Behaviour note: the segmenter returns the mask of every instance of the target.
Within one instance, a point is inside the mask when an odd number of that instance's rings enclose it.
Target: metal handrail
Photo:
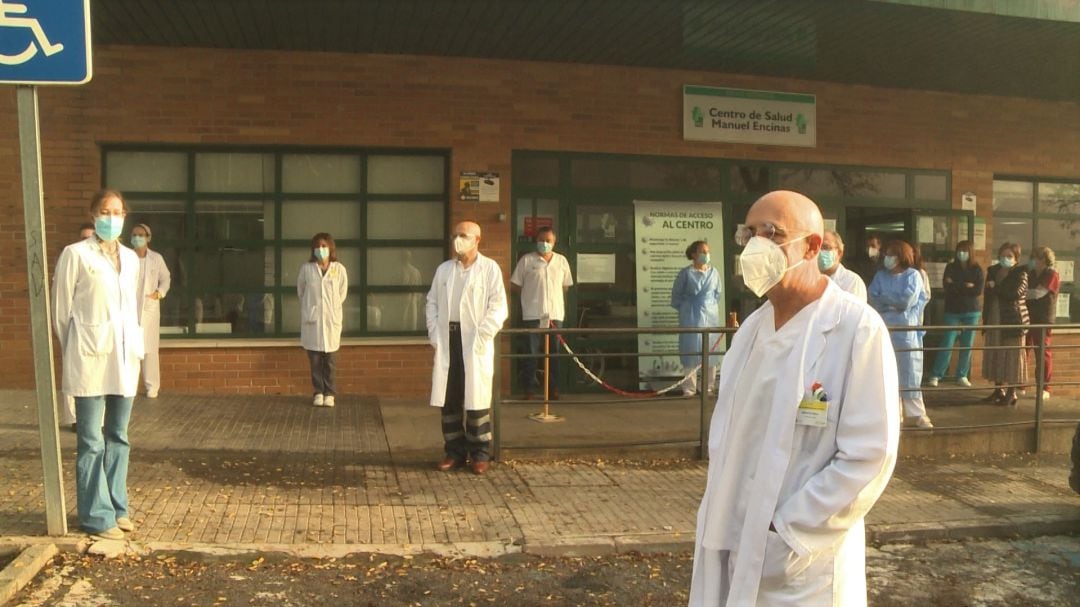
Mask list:
[[[934,352],[948,350],[1037,350],[1035,369],[1035,451],[1039,452],[1042,435],[1043,392],[1046,387],[1044,367],[1046,349],[1044,332],[1050,330],[1080,330],[1080,324],[1063,324],[963,325],[888,326],[889,333],[914,331],[935,332],[977,330],[981,332],[999,330],[1021,330],[1037,332],[1038,338],[1035,346],[988,346],[982,345],[921,348],[897,348],[896,352]],[[737,333],[738,328],[726,327],[687,328],[683,327],[575,327],[571,328],[504,328],[500,334],[512,337],[521,335],[578,336],[614,335],[699,334],[705,344],[709,338]],[[500,365],[495,374],[492,412],[494,429],[493,456],[499,458],[501,449],[501,404],[522,404],[530,401],[502,397],[502,369]],[[707,388],[701,391],[699,401],[700,412],[698,449],[700,458],[707,456]],[[675,356],[681,353],[629,351],[601,352],[588,353],[590,358]],[[537,358],[531,353],[501,353],[501,340],[495,339],[496,360]],[[900,392],[928,391],[971,391],[985,388],[973,387],[945,387],[925,388],[921,387],[900,388]],[[583,405],[596,405],[617,402],[635,402],[620,399],[593,401],[561,400],[560,404]],[[685,444],[687,441],[662,441],[653,440],[637,443],[624,443],[623,447],[649,446],[660,444]],[[1006,422],[1006,423],[966,425],[960,428],[979,428],[1022,425],[1032,422]],[[703,347],[700,351],[702,368],[707,368],[710,355],[716,355]],[[564,359],[573,358],[573,354],[550,352],[547,357]],[[1080,349],[1080,344],[1054,346],[1055,350]],[[1021,384],[1004,384],[998,387],[1015,388],[1030,386],[1032,381]],[[1054,381],[1059,386],[1080,385],[1080,381]],[[664,397],[658,396],[645,402],[653,402]]]

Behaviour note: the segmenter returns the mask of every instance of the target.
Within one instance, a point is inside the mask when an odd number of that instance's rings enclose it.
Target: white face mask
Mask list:
[[[453,240],[453,245],[456,255],[460,256],[464,256],[476,248],[477,244],[475,238],[470,235],[468,236],[456,236]]]
[[[740,268],[745,285],[758,297],[762,297],[771,289],[779,283],[785,273],[803,263],[805,258],[792,266],[788,266],[788,261],[782,247],[807,237],[806,235],[779,245],[767,238],[759,236],[751,238],[740,257]]]

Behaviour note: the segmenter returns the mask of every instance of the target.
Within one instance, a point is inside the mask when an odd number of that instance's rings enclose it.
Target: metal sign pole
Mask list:
[[[47,532],[54,536],[67,534],[67,525],[56,409],[48,277],[44,231],[44,214],[37,91],[35,86],[17,86],[18,122],[21,172],[23,191],[26,252],[37,404],[46,504]]]

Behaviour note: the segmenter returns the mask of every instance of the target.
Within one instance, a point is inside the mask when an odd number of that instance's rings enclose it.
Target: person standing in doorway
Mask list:
[[[869,287],[877,273],[882,269],[883,259],[881,252],[882,248],[881,238],[876,235],[872,234],[867,237],[865,250],[866,256],[857,259],[854,269],[863,280],[865,285]]]
[[[752,205],[745,222],[754,234],[740,256],[741,273],[748,288],[769,301],[744,320],[721,364],[720,384],[709,435],[709,462],[707,484],[699,511],[689,606],[694,607],[729,605],[866,605],[864,518],[885,489],[894,468],[899,436],[899,411],[896,361],[883,320],[868,306],[820,274],[816,260],[822,241],[823,221],[816,205],[802,194],[780,190],[765,195]]]
[[[1056,316],[1058,294],[1060,289],[1060,277],[1055,268],[1056,257],[1053,250],[1043,245],[1032,249],[1028,267],[1029,269],[1027,301],[1031,324],[1054,324]],[[1049,384],[1052,376],[1051,329],[1033,329],[1026,335],[1026,344],[1032,348],[1033,356],[1038,356],[1038,340],[1041,332],[1045,347],[1043,375],[1043,401],[1050,398]]]
[[[705,241],[695,241],[686,248],[685,255],[692,262],[679,271],[671,289],[671,306],[678,311],[679,326],[683,328],[699,328],[720,327],[721,275],[711,263],[711,254],[709,246]],[[704,342],[700,333],[680,333],[679,346],[683,374],[689,375],[683,384],[682,395],[689,397],[700,391],[712,391],[715,378],[714,358],[710,355],[708,365],[701,371],[701,383],[698,385],[696,374],[690,372],[701,365],[703,351],[712,351],[712,335],[706,335]]]
[[[565,315],[565,293],[573,284],[570,267],[566,257],[554,251],[557,236],[553,229],[545,226],[538,229],[534,239],[536,250],[521,257],[516,265],[511,277],[511,290],[519,295],[524,326],[531,328],[562,328]],[[538,357],[543,351],[543,336],[534,334],[526,336],[528,351],[533,357],[524,359],[522,363],[521,381],[525,399],[530,399],[534,391],[540,390],[537,375]],[[548,372],[549,395],[551,399],[559,399],[557,384],[558,358],[550,358]],[[556,354],[559,350],[559,343],[555,335],[550,337],[549,351]]]
[[[891,332],[891,339],[895,350],[907,350],[895,352],[899,367],[899,383],[902,390],[901,399],[907,424],[927,430],[934,427],[927,414],[921,389],[924,354],[922,350],[924,331],[917,329],[920,325],[927,298],[921,275],[915,265],[916,261],[914,249],[905,240],[891,240],[885,250],[882,270],[878,272],[870,286],[868,296],[870,305],[880,313],[886,325],[893,327],[913,327],[909,330],[895,329]]]
[[[335,244],[331,234],[323,232],[314,235],[311,242],[311,257],[298,271],[297,286],[300,308],[301,344],[308,356],[314,393],[313,405],[317,407],[334,407],[336,395],[336,354],[339,349],[343,324],[343,306],[348,294],[348,277],[346,269],[337,259]]]
[[[93,196],[89,207],[95,228],[95,236],[66,247],[59,258],[55,274],[53,304],[54,326],[63,354],[63,391],[75,397],[77,430],[76,483],[78,522],[82,529],[99,538],[117,540],[135,528],[128,511],[127,476],[130,450],[128,427],[143,354],[143,337],[138,318],[136,297],[139,256],[119,242],[128,208],[120,192],[104,189]]]
[[[454,258],[439,265],[426,298],[425,312],[429,341],[435,350],[430,405],[442,408],[441,423],[444,440],[444,457],[436,467],[441,471],[448,471],[470,463],[474,474],[484,474],[489,467],[492,426],[490,411],[495,360],[493,344],[509,313],[501,269],[495,261],[481,254],[478,248],[482,235],[480,225],[466,220],[455,226],[451,235]]]
[[[818,255],[818,266],[820,271],[832,280],[843,290],[851,293],[861,300],[865,302],[867,298],[866,284],[859,275],[843,266],[841,262],[844,256],[844,242],[837,231],[825,230],[821,250]]]
[[[138,279],[137,301],[140,324],[143,329],[145,349],[145,356],[142,362],[142,376],[147,398],[158,398],[160,387],[160,365],[159,361],[160,321],[161,317],[160,302],[169,291],[171,275],[162,256],[148,248],[152,238],[152,231],[147,224],[138,224],[132,229],[131,240],[132,247],[140,259]]]
[[[984,287],[984,274],[982,268],[972,260],[972,242],[965,240],[957,244],[954,260],[946,266],[943,279],[943,287],[945,294],[944,324],[951,326],[961,325],[971,327],[979,324],[981,313],[979,297]],[[929,386],[937,386],[941,378],[945,377],[951,361],[952,349],[958,335],[960,339],[957,366],[955,375],[957,384],[966,387],[972,386],[969,377],[971,368],[972,348],[975,337],[975,328],[966,328],[961,330],[948,330],[943,334],[938,352],[928,382]]]
[[[76,422],[76,414],[75,397],[61,389],[61,407],[59,413],[59,426],[73,433],[77,431]],[[78,237],[80,242],[86,240],[94,235],[94,224],[89,222],[85,222],[79,228]],[[54,289],[55,287],[55,274],[53,277]]]

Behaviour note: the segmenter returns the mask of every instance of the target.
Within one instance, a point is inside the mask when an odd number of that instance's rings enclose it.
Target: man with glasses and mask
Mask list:
[[[430,405],[442,408],[441,418],[445,455],[437,467],[444,472],[463,466],[470,461],[474,474],[484,474],[489,467],[492,424],[490,413],[494,367],[494,341],[509,313],[501,269],[495,261],[479,253],[478,246],[482,236],[480,226],[469,220],[456,225],[451,236],[454,258],[439,264],[426,300],[426,320],[429,339],[435,353]]]
[[[769,300],[742,323],[721,365],[720,384],[709,436],[710,460],[707,485],[699,511],[690,606],[762,604],[775,605],[866,605],[863,519],[884,490],[894,468],[899,434],[899,398],[896,360],[887,329],[877,312],[821,274],[817,260],[823,243],[823,221],[818,207],[802,194],[778,190],[761,197],[751,208],[745,222],[753,234],[740,257],[741,273],[748,288]]]

